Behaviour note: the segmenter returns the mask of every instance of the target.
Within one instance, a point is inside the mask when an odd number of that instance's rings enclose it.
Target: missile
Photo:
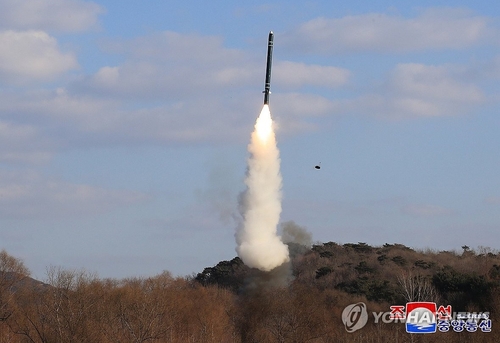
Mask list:
[[[268,41],[267,58],[266,73],[265,84],[265,88],[263,92],[264,94],[264,105],[268,105],[269,103],[270,88],[271,74],[272,61],[273,43],[273,39],[274,35],[272,31],[270,31],[269,34]]]

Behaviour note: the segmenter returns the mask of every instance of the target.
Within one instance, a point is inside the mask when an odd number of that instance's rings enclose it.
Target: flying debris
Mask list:
[[[270,30],[268,40],[267,61],[266,69],[265,88],[263,92],[264,94],[264,105],[268,105],[269,103],[270,88],[271,74],[272,63],[273,41],[274,33]]]
[[[318,170],[321,169],[321,161],[319,164],[314,166],[314,168]]]

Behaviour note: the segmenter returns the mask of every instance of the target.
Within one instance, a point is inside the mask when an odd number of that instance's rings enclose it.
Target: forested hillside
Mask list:
[[[44,283],[29,278],[29,272],[22,262],[3,251],[0,256],[0,342],[220,342],[498,342],[497,327],[500,305],[500,255],[487,247],[473,250],[464,245],[460,252],[417,251],[399,244],[386,244],[378,248],[362,243],[341,245],[331,242],[306,247],[290,243],[291,263],[271,273],[263,273],[246,267],[239,258],[221,262],[193,276],[174,278],[167,272],[148,278],[134,278],[119,280],[101,279],[89,273],[50,268]],[[375,323],[371,312],[388,311],[391,305],[402,305],[411,301],[430,301],[453,307],[453,311],[490,312],[492,323],[491,332],[439,332],[432,334],[407,334],[403,323]],[[347,332],[341,319],[343,310],[348,304],[366,302],[370,317],[365,327],[352,333]]]

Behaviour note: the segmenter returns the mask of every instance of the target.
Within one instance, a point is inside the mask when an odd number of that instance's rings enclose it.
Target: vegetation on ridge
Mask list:
[[[175,278],[167,272],[148,278],[132,278],[120,280],[102,279],[84,271],[78,272],[51,268],[44,283],[29,278],[29,272],[22,262],[2,251],[0,255],[0,342],[104,342],[371,342],[496,342],[495,334],[500,308],[500,254],[488,248],[480,248],[475,251],[464,245],[461,253],[451,252],[417,251],[400,244],[385,244],[377,248],[364,243],[340,244],[330,242],[293,250],[302,252],[293,255],[288,276],[289,285],[285,287],[268,287],[269,283],[263,283],[258,287],[249,288],[248,284],[256,274],[238,258],[209,267],[193,277]],[[376,322],[371,314],[367,325],[362,330],[347,334],[340,316],[345,306],[359,301],[366,302],[369,312],[389,311],[390,305],[402,305],[410,301],[431,301],[444,305],[451,305],[454,311],[490,312],[493,324],[492,333],[474,332],[451,332],[425,335],[410,335],[405,332],[404,324]]]

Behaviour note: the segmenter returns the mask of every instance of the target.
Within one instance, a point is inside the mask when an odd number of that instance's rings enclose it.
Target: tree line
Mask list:
[[[476,251],[463,247],[463,252],[417,251],[399,244],[386,244],[380,247],[372,247],[365,243],[347,244],[328,243],[314,245],[293,255],[286,285],[272,285],[266,282],[255,282],[261,275],[244,265],[239,258],[221,262],[195,275],[184,277],[174,277],[168,272],[146,278],[102,279],[86,271],[70,271],[54,267],[49,268],[44,283],[33,279],[22,262],[4,251],[0,251],[0,343],[132,342],[236,342],[469,342],[497,342],[496,327],[500,305],[500,255],[488,248],[480,248]],[[491,333],[475,332],[452,332],[423,335],[406,334],[404,324],[374,322],[372,315],[365,327],[353,333],[347,332],[342,321],[342,311],[347,305],[361,301],[367,304],[369,312],[389,311],[390,305],[402,305],[410,301],[433,301],[443,305],[452,305],[456,311],[490,311],[493,324]]]

